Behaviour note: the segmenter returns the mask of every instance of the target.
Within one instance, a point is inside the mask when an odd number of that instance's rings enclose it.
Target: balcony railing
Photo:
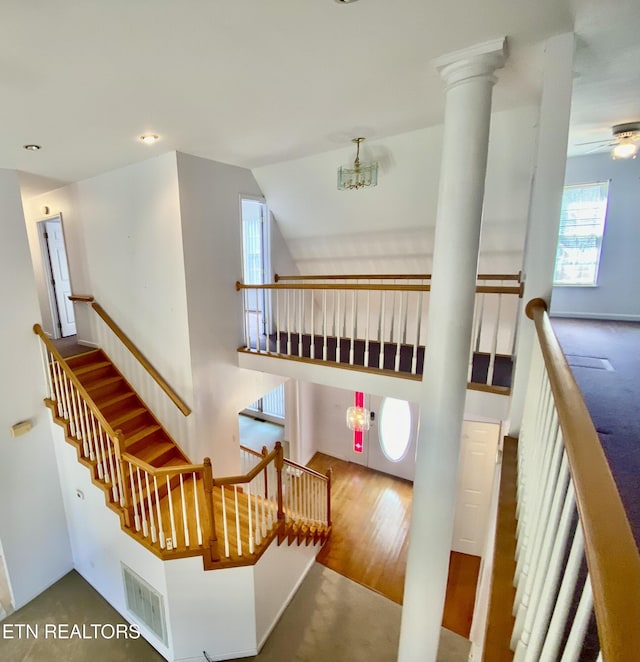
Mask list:
[[[607,662],[626,662],[640,659],[640,557],[622,504],[597,434],[574,378],[551,327],[544,300],[536,299],[527,304],[527,314],[536,322],[537,338],[534,344],[525,411],[518,446],[518,513],[515,615],[516,621],[511,641],[515,661],[600,660]],[[591,624],[594,613],[598,631]]]
[[[261,285],[236,283],[236,288],[243,292],[245,343],[242,351],[300,360],[394,373],[400,376],[419,378],[423,370],[425,345],[428,341],[426,320],[429,311],[430,289],[429,275],[296,276],[278,276],[278,283]],[[498,274],[485,276],[476,289],[472,347],[470,351],[468,382],[506,393],[511,385],[512,359],[515,346],[521,287],[502,284],[518,276]],[[299,282],[281,282],[295,279]]]

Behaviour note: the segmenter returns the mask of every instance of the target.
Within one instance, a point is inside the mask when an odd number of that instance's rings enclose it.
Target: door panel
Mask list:
[[[54,289],[60,326],[60,332],[63,337],[76,334],[73,304],[68,298],[71,293],[71,286],[62,226],[60,220],[46,222],[47,241],[49,257],[54,284]]]
[[[461,449],[452,550],[481,557],[484,548],[493,480],[500,430],[499,424],[470,421],[463,421]]]

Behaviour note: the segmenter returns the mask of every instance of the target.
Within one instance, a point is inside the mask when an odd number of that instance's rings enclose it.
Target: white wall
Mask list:
[[[431,269],[442,138],[442,125],[365,142],[361,153],[364,158],[376,158],[380,163],[379,183],[377,187],[358,191],[337,191],[336,170],[339,165],[352,162],[355,154],[350,147],[295,160],[257,168],[253,171],[301,273],[425,272]],[[537,109],[532,106],[493,114],[492,119],[480,263],[480,271],[518,271],[521,266],[535,148]]]
[[[16,608],[21,607],[69,571],[72,567],[71,554],[48,419],[49,415],[42,402],[46,392],[38,339],[31,331],[33,324],[40,321],[37,292],[30,260],[17,172],[0,169],[0,215],[2,219],[2,239],[0,243],[0,277],[3,283],[0,293],[2,316],[0,351],[0,367],[3,378],[0,384],[0,537]],[[9,430],[14,423],[29,419],[34,428],[24,436],[12,438]]]
[[[295,541],[291,546],[286,542],[279,546],[274,542],[265,552],[258,563],[253,568],[253,573],[255,600],[256,635],[258,650],[262,647],[283,612],[315,561],[315,557],[320,550],[320,544],[298,545]]]
[[[239,437],[237,413],[285,380],[277,376],[239,369],[236,349],[243,343],[242,297],[235,289],[235,282],[242,279],[240,195],[260,196],[261,192],[249,170],[178,153],[178,171],[190,337],[198,449],[193,459],[199,461],[205,454],[212,457],[214,476],[236,474],[239,470]]]
[[[46,204],[55,212],[62,212],[72,282],[75,292],[92,294],[166,380],[190,406],[193,400],[186,294],[179,205],[176,154],[172,152],[137,164],[106,173],[35,198],[28,202],[27,222],[35,264],[40,259],[35,224],[41,217],[40,207]],[[97,330],[102,324],[87,305],[76,304],[79,338],[95,342],[99,340]],[[177,425],[170,425],[155,405],[155,412],[168,427],[187,454],[195,460],[200,459],[188,424],[184,424],[176,434]],[[118,366],[136,388],[140,391],[139,363],[132,360]]]
[[[551,310],[553,314],[607,319],[640,320],[640,297],[637,292],[640,281],[640,261],[636,258],[640,244],[640,187],[638,183],[640,176],[640,159],[621,159],[613,160],[608,152],[567,159],[565,185],[586,184],[610,180],[608,204],[605,231],[602,247],[597,287],[553,287]]]
[[[212,660],[224,660],[254,655],[256,651],[253,570],[251,566],[204,572],[201,557],[178,559],[165,564],[166,578],[171,614],[171,626],[173,631],[175,660],[182,662],[199,662],[203,661],[202,651],[206,651]]]
[[[167,606],[167,587],[165,577],[164,562],[149,552],[140,544],[121,530],[119,517],[106,506],[104,492],[91,482],[89,469],[78,462],[76,449],[65,440],[63,429],[51,421],[50,425],[54,439],[56,456],[71,544],[74,568],[129,622],[137,622],[128,612],[126,608],[121,562],[123,562],[164,597]],[[168,647],[139,623],[146,639],[165,657],[172,659],[173,644],[170,637]],[[76,490],[80,490],[84,498],[76,496]]]

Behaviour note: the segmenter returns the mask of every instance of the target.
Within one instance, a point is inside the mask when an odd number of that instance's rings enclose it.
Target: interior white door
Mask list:
[[[419,409],[416,404],[401,400],[372,395],[367,397],[366,406],[373,414],[371,425],[365,441],[367,448],[367,467],[395,476],[413,481],[415,476],[415,460],[419,418]]]
[[[60,219],[46,221],[46,231],[45,238],[47,242],[49,259],[53,281],[52,285],[55,295],[60,333],[62,337],[76,334],[76,330],[73,304],[68,298],[71,293],[71,286],[62,226]]]
[[[462,430],[461,449],[452,550],[471,555],[482,556],[487,529],[492,488],[500,431],[500,426],[495,423],[464,421]]]

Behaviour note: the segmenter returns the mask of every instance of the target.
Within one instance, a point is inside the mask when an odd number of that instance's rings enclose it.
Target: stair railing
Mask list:
[[[294,282],[313,281],[336,281],[351,282],[355,281],[359,283],[365,281],[372,283],[391,280],[396,281],[418,281],[425,282],[431,280],[431,274],[332,274],[318,275],[314,274],[296,275],[284,275],[274,274],[274,282],[277,283],[283,281]],[[515,281],[520,282],[521,278],[521,273],[516,274],[478,274],[477,281]]]
[[[213,569],[221,559],[218,544],[216,517],[216,504],[222,514],[224,558],[242,557],[245,551],[252,555],[259,545],[273,538],[284,527],[283,490],[282,473],[284,464],[282,447],[279,441],[273,451],[259,456],[258,462],[243,475],[214,479],[210,458],[205,458],[202,464],[186,464],[161,467],[154,467],[126,451],[123,432],[112,428],[77,377],[40,326],[35,324],[33,330],[40,340],[47,393],[45,402],[52,412],[56,421],[64,427],[67,440],[73,442],[83,463],[91,468],[94,481],[106,488],[109,501],[122,515],[124,526],[160,558],[167,559],[203,555],[205,569]],[[241,512],[247,516],[248,531],[243,530]]]
[[[303,282],[292,284],[281,283],[255,285],[236,282],[236,289],[244,293],[245,344],[241,351],[272,355],[307,361],[337,363],[364,369],[384,370],[419,379],[423,368],[429,302],[430,284],[322,283]],[[493,389],[496,360],[503,356],[510,362],[513,352],[522,286],[480,284],[476,288],[473,340],[469,362],[469,381],[473,384],[481,383]],[[270,293],[265,310],[257,312],[250,302],[255,301],[259,289]],[[481,378],[475,373],[474,361],[483,360],[487,363]],[[508,275],[497,274],[498,279]]]
[[[331,526],[331,505],[330,501],[331,483],[331,469],[324,475],[289,460],[284,459],[284,467],[283,488],[285,520],[288,524],[291,523],[311,529],[314,533],[319,532],[322,528]]]
[[[527,316],[534,320],[537,334],[533,349],[530,376],[518,447],[517,558],[515,584],[517,588],[514,609],[516,620],[511,642],[516,661],[577,660],[585,644],[591,640],[593,633],[587,634],[591,615],[595,612],[600,651],[598,659],[607,662],[625,662],[639,657],[640,645],[640,556],[623,506],[597,434],[581,394],[551,326],[545,301],[535,298],[526,307]]]
[[[127,492],[123,477],[121,459],[121,442],[116,432],[109,424],[85,389],[38,323],[33,326],[34,333],[40,338],[44,373],[48,394],[45,402],[51,409],[55,417],[67,426],[68,435],[76,441],[83,459],[95,467],[95,480],[109,487],[112,501],[125,509],[128,503]]]

